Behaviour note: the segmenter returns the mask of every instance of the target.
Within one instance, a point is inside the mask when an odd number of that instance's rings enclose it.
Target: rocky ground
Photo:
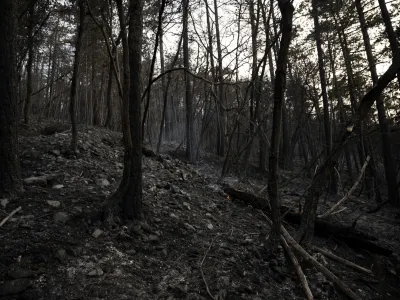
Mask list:
[[[21,138],[21,166],[25,192],[18,199],[1,199],[0,221],[17,208],[22,208],[0,227],[0,296],[5,299],[234,299],[305,299],[294,270],[284,253],[273,257],[267,256],[264,245],[270,229],[259,211],[239,201],[232,201],[224,192],[218,180],[220,161],[206,154],[196,166],[187,164],[172,152],[165,152],[162,163],[154,159],[143,157],[145,221],[107,230],[102,223],[90,221],[93,213],[101,208],[103,202],[117,187],[122,174],[123,151],[120,134],[100,128],[80,128],[79,154],[69,152],[70,133],[65,127],[39,128],[34,132],[25,132]],[[358,224],[365,231],[375,230],[383,243],[395,252],[388,258],[363,251],[357,251],[334,239],[315,239],[315,244],[347,259],[372,270],[374,275],[364,275],[319,255],[320,259],[362,299],[400,299],[399,277],[399,227],[390,208],[385,208]],[[310,266],[304,268],[315,299],[347,299],[323,275]],[[287,181],[283,200],[288,203],[297,201],[292,192],[301,193],[309,183],[305,177]],[[236,178],[228,178],[223,182],[239,189],[256,192],[262,189],[265,180],[251,180],[241,184]],[[285,224],[292,234],[296,229]],[[283,179],[292,175],[284,173]]]

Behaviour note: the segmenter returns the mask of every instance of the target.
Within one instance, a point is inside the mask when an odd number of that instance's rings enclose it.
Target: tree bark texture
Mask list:
[[[32,87],[33,83],[32,76],[32,71],[34,55],[34,44],[33,40],[34,36],[33,35],[34,21],[35,5],[35,1],[31,1],[29,10],[28,33],[28,59],[26,68],[27,76],[27,91],[24,108],[24,121],[25,125],[29,125],[30,121],[30,110],[32,94]]]
[[[143,25],[143,0],[131,0],[129,7],[129,36],[128,40],[129,46],[130,87],[129,92],[129,110],[130,136],[132,143],[131,162],[130,169],[127,192],[124,196],[124,202],[123,209],[125,219],[142,219],[142,140],[141,117],[141,80],[140,76],[141,72],[142,45]]]
[[[0,146],[0,198],[15,195],[21,188],[18,152],[17,126],[18,124],[17,101],[17,91],[16,56],[16,32],[15,1],[11,0],[3,0],[0,6]]]
[[[195,144],[194,121],[192,88],[192,84],[190,75],[186,72],[184,73],[185,87],[185,92],[186,114],[186,156],[188,160],[192,163],[194,163],[196,159],[195,154],[195,150],[194,146]],[[189,49],[188,45],[189,41],[188,32],[188,18],[189,0],[183,0],[183,54],[184,68],[189,71]]]
[[[76,114],[77,92],[77,87],[79,74],[81,55],[81,51],[83,40],[84,31],[85,25],[85,17],[86,13],[84,0],[79,0],[78,4],[79,6],[79,20],[77,34],[75,49],[75,55],[73,68],[73,72],[71,81],[70,100],[69,112],[70,116],[71,124],[71,135],[72,133],[71,142],[71,147],[73,151],[77,151],[78,136]]]

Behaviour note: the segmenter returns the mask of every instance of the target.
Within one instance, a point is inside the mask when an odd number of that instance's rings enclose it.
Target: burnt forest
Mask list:
[[[0,299],[9,300],[158,300],[295,300],[400,300],[400,1],[394,0],[1,0],[0,5]]]

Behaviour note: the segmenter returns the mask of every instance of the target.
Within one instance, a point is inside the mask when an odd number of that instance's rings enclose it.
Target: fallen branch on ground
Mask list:
[[[1,227],[15,214],[20,210],[21,210],[22,207],[20,206],[13,211],[6,217],[1,221],[0,226]]]
[[[284,248],[292,262],[292,263],[299,278],[300,282],[308,300],[313,300],[314,298],[310,289],[306,278],[296,257],[288,244],[283,236],[281,236],[281,241]]]
[[[350,198],[350,197],[360,182],[368,164],[370,157],[368,156],[364,164],[356,181],[353,185],[351,189],[347,192],[345,196],[332,207],[326,212],[323,214],[318,216],[318,218],[322,218],[326,217],[330,215],[341,205]]]
[[[315,246],[314,245],[313,249],[319,252],[329,258],[336,261],[341,263],[356,270],[369,275],[372,275],[372,272],[369,270],[356,264],[338,256],[330,252]]]
[[[343,283],[340,279],[321,264],[298,244],[287,231],[282,225],[281,228],[281,233],[289,245],[293,247],[306,261],[310,263],[319,271],[324,274],[326,278],[332,282],[343,292],[351,299],[356,300],[361,300],[361,298],[356,295],[352,290]],[[272,222],[265,213],[260,210],[258,211],[262,214],[269,225],[272,226]]]

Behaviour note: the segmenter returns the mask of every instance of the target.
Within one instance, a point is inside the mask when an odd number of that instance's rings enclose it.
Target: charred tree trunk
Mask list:
[[[29,125],[30,121],[30,110],[32,94],[32,71],[34,55],[33,31],[34,25],[35,1],[31,1],[29,11],[28,34],[28,59],[26,68],[27,76],[27,91],[25,103],[24,108],[24,121],[25,125]]]
[[[71,141],[71,147],[73,151],[77,151],[78,135],[77,129],[76,112],[76,108],[77,88],[79,72],[81,56],[81,50],[82,46],[85,22],[85,16],[86,14],[84,0],[79,0],[79,19],[75,49],[75,54],[71,84],[70,97],[70,104],[69,109],[71,124],[71,132],[72,136]]]
[[[329,105],[327,91],[326,74],[325,74],[323,54],[321,37],[319,19],[318,14],[318,5],[316,0],[312,0],[312,14],[314,22],[315,37],[317,49],[318,57],[318,61],[320,80],[322,93],[323,103],[324,130],[325,136],[325,141],[326,157],[328,156],[332,148],[332,139],[330,122],[329,109]],[[334,169],[330,177],[329,191],[334,194],[338,193],[337,192],[337,188],[336,179]]]
[[[143,0],[131,0],[129,7],[129,59],[130,77],[129,100],[129,114],[130,136],[132,144],[131,161],[129,177],[127,189],[123,201],[123,211],[125,219],[139,219],[143,218],[142,213],[142,140],[141,117],[141,68],[143,24],[143,18],[142,14],[143,8]]]
[[[281,25],[282,31],[282,36],[280,44],[275,78],[274,95],[273,122],[272,129],[271,146],[269,158],[268,194],[270,198],[273,227],[272,235],[271,237],[273,251],[279,243],[281,226],[280,202],[278,196],[278,172],[279,150],[281,130],[282,120],[282,109],[286,79],[286,73],[288,57],[288,53],[291,37],[293,13],[294,9],[292,3],[288,0],[280,0],[278,2],[282,17]]]
[[[21,188],[18,152],[18,143],[17,128],[18,124],[17,99],[17,78],[15,60],[16,62],[16,50],[15,52],[17,31],[15,1],[11,0],[3,0],[0,6],[0,101],[0,198],[15,195]]]
[[[113,59],[114,58],[110,58],[108,74],[108,80],[107,84],[106,97],[107,111],[106,120],[104,126],[108,128],[112,128],[113,110],[112,95],[113,69],[111,59]]]
[[[194,122],[192,89],[191,76],[186,72],[184,73],[185,89],[186,117],[186,157],[191,163],[195,163],[196,157],[195,158],[194,127]],[[188,45],[189,41],[188,30],[188,18],[189,0],[183,0],[183,54],[184,68],[189,71],[189,49]]]

